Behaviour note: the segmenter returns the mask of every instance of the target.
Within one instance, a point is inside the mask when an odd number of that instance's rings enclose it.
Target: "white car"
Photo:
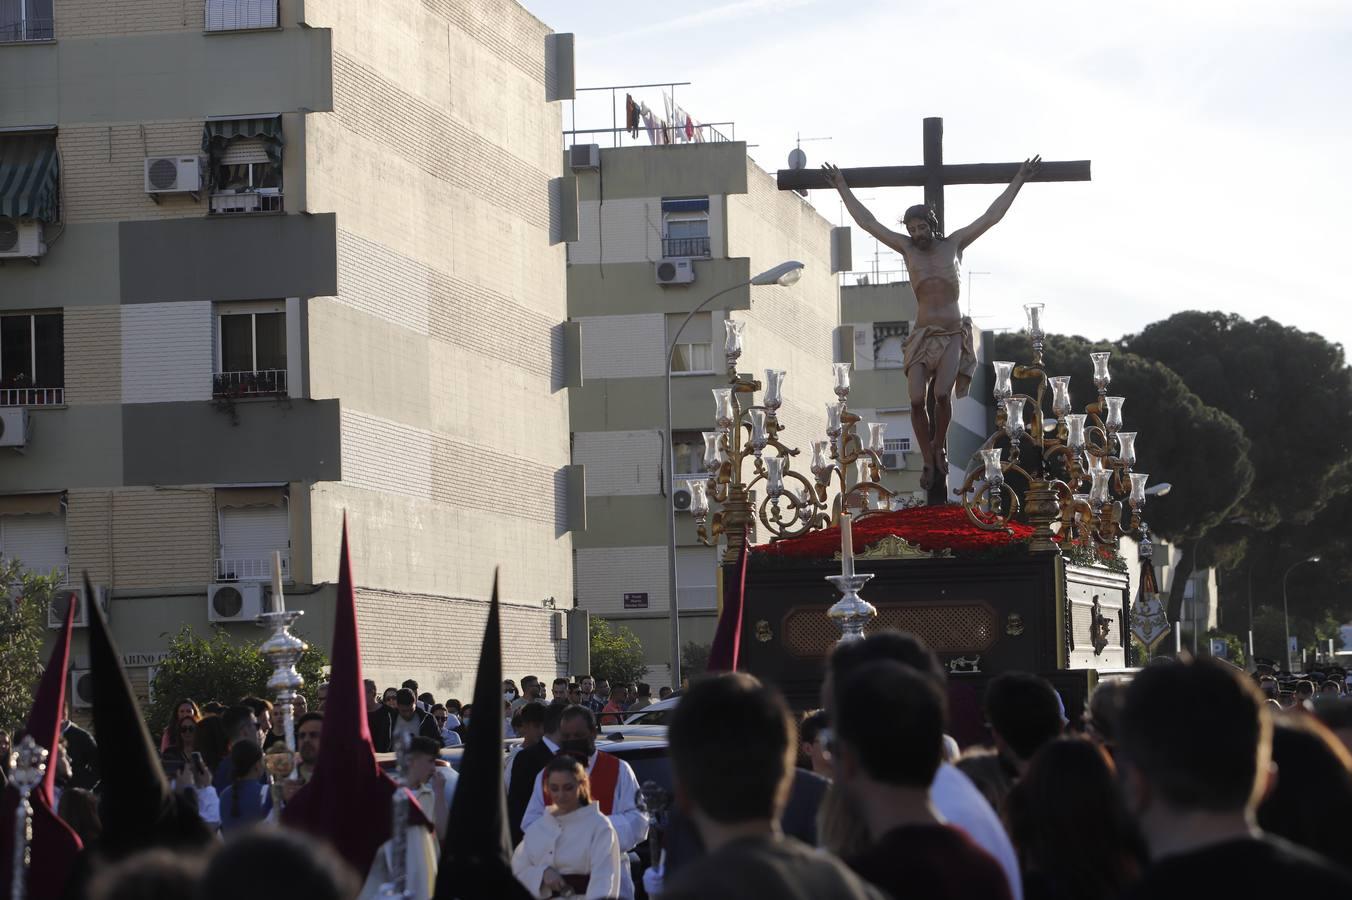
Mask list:
[[[618,734],[624,737],[665,738],[671,717],[679,701],[679,696],[674,696],[665,700],[654,703],[636,713],[628,714],[621,725],[601,725],[601,733],[604,738],[611,738]]]

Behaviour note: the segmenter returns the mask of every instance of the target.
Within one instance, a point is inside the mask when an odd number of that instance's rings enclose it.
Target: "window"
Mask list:
[[[55,127],[40,127],[9,131],[0,135],[0,256],[40,256],[45,251],[37,249],[35,240],[31,250],[24,251],[25,237],[41,239],[42,230],[33,223],[52,223],[60,220],[60,160],[57,152]],[[6,5],[14,0],[0,0],[0,19],[4,16]]]
[[[280,115],[259,118],[210,120],[206,123],[203,140],[203,150],[209,157],[211,199],[210,212],[215,215],[282,211],[282,138]]]
[[[217,397],[238,397],[280,395],[287,394],[287,363],[286,316],[283,302],[259,304],[225,304],[218,306],[218,366],[213,382],[213,395]]]
[[[277,0],[206,0],[205,9],[205,30],[209,32],[272,28],[278,27]]]
[[[716,548],[694,547],[678,547],[677,554],[678,593],[682,610],[717,608],[716,587],[716,575],[718,564],[718,552]]]
[[[713,374],[712,313],[704,312],[695,315],[681,332],[672,360],[671,371],[675,374]],[[666,320],[667,336],[666,345],[669,346],[673,335],[686,317],[682,314],[668,314]]]
[[[708,474],[704,462],[704,443],[702,433],[697,431],[673,431],[673,475],[675,479],[705,478]]]
[[[707,257],[711,255],[711,247],[709,227],[709,201],[707,197],[702,198],[666,199],[662,200],[663,224],[663,258]]]
[[[0,315],[0,406],[56,405],[64,403],[64,349],[62,312],[49,313],[24,313]]]
[[[875,368],[901,368],[903,364],[903,350],[905,342],[910,333],[910,324],[907,320],[900,322],[878,322],[873,325],[874,363]]]
[[[273,487],[219,488],[216,492],[220,541],[220,553],[216,565],[215,581],[265,581],[271,578],[274,551],[281,554],[283,580],[291,580],[291,566],[289,539],[289,518],[286,489],[280,486]]]
[[[904,437],[902,438],[889,438],[884,440],[884,452],[892,453],[899,452],[909,452],[911,448],[911,437]]]
[[[53,0],[0,0],[0,43],[30,41],[45,41],[54,39],[53,16]]]
[[[19,560],[26,572],[46,576],[56,572],[61,574],[63,583],[68,572],[66,522],[61,493],[14,495],[0,497],[0,557]]]

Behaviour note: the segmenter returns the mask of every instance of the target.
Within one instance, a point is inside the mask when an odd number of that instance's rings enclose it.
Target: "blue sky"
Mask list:
[[[803,143],[811,166],[828,159],[843,167],[921,162],[921,118],[945,118],[945,159],[950,162],[1005,162],[1040,153],[1047,159],[1092,159],[1093,182],[1028,185],[1005,220],[969,249],[964,263],[972,276],[972,313],[983,328],[1019,326],[1024,301],[1045,301],[1049,330],[1113,339],[1184,308],[1221,309],[1254,318],[1265,314],[1352,347],[1348,211],[1352,206],[1352,3],[1336,1],[1142,0],[1127,4],[967,2],[918,4],[800,0],[662,3],[523,0],[524,6],[554,29],[576,33],[578,86],[689,81],[677,98],[699,120],[736,122],[736,134],[763,169],[780,169],[797,135],[833,139]],[[979,214],[999,192],[996,186],[968,186],[947,191],[947,223],[950,231]],[[886,224],[922,197],[919,188],[861,190],[860,195]],[[575,108],[579,127],[610,126],[609,95],[592,95]],[[855,268],[871,267],[875,242],[855,229]],[[842,223],[836,195],[819,191],[810,199],[829,221]]]

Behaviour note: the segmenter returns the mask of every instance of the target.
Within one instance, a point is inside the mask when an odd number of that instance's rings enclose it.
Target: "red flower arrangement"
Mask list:
[[[949,550],[956,556],[984,554],[1028,541],[1034,531],[1030,526],[1013,522],[1009,526],[1012,532],[983,530],[972,524],[961,505],[917,507],[893,512],[872,514],[857,522],[852,528],[854,544],[858,553],[889,535],[896,535],[927,551]],[[798,537],[757,547],[753,558],[760,555],[809,559],[815,558],[830,559],[841,549],[839,526],[817,531]]]

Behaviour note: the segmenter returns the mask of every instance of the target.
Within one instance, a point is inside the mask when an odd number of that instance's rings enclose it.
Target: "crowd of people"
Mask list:
[[[287,747],[285,719],[266,698],[184,698],[156,739],[138,723],[114,730],[134,704],[125,688],[112,708],[93,737],[66,716],[48,720],[56,737],[52,810],[83,846],[63,896],[104,900],[241,896],[260,871],[270,892],[322,898],[385,897],[398,872],[410,897],[694,897],[989,898],[1016,900],[1099,900],[1287,892],[1344,897],[1352,888],[1352,698],[1333,671],[1289,683],[1265,664],[1252,674],[1211,658],[1157,661],[1126,679],[1100,682],[1075,722],[1053,684],[1034,674],[1009,671],[989,679],[982,702],[990,740],[962,749],[948,734],[947,674],[934,654],[912,634],[883,632],[836,647],[824,666],[820,708],[793,715],[776,689],[745,673],[700,674],[666,707],[673,793],[640,782],[630,764],[601,745],[603,729],[673,695],[584,675],[500,681],[501,669],[481,667],[474,703],[439,702],[412,680],[382,691],[354,666],[345,703],[328,709],[329,683],[293,708],[294,755]],[[352,816],[347,833],[376,838],[366,855],[316,837],[293,813],[317,797],[331,801],[318,818]],[[399,832],[391,821],[390,789],[376,789],[377,805],[362,806],[373,751],[394,753],[408,798]],[[161,770],[150,780],[127,779],[138,729]],[[490,890],[468,874],[489,863],[499,846],[502,881]],[[454,852],[468,831],[504,832],[467,856]],[[343,769],[328,742],[356,748],[357,767]],[[445,756],[456,744],[466,745],[459,772]],[[494,707],[488,726],[475,726],[475,708]],[[457,864],[460,889],[437,873]],[[171,785],[160,808],[155,783]],[[137,812],[138,792],[153,802]]]

